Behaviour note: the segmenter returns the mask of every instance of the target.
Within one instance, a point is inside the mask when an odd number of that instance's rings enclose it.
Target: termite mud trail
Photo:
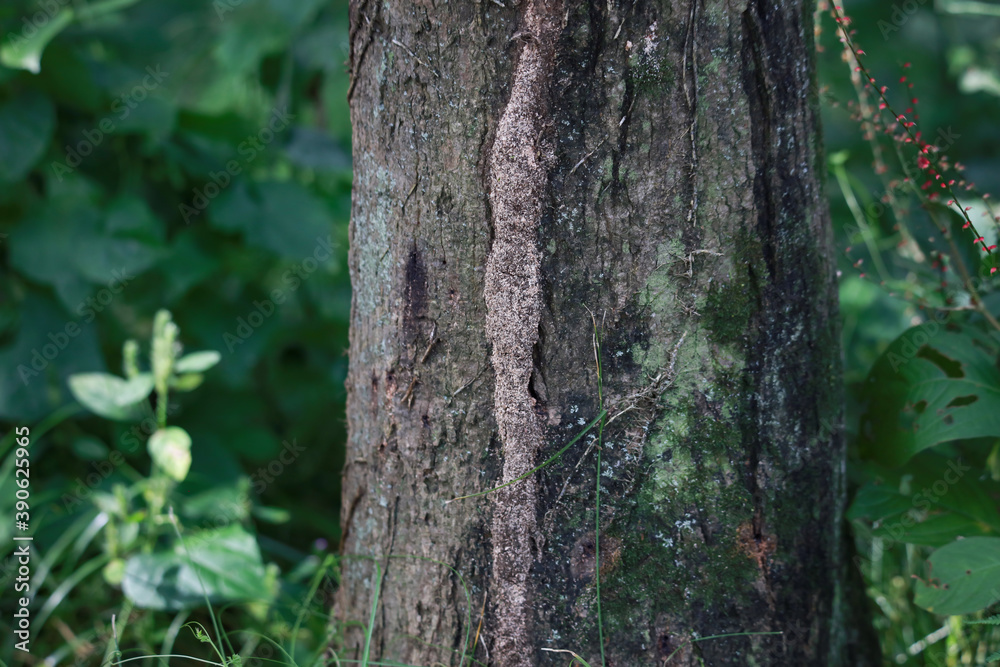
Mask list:
[[[500,118],[489,157],[488,190],[492,210],[494,239],[487,262],[484,292],[487,307],[486,332],[492,346],[492,363],[495,374],[494,410],[502,445],[502,482],[508,482],[532,469],[542,443],[542,428],[535,414],[529,388],[533,365],[533,348],[537,342],[541,309],[540,276],[541,257],[537,247],[538,229],[543,211],[547,178],[541,138],[548,110],[549,85],[561,22],[561,1],[529,0],[525,6],[521,31],[516,38],[521,48],[514,73],[510,98]],[[532,596],[528,576],[538,548],[536,541],[537,485],[534,475],[493,494],[492,542],[493,558],[492,584],[496,618],[494,654],[501,667],[525,667],[534,664]]]

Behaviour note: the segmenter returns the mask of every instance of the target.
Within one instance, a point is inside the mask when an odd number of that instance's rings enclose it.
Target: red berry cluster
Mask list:
[[[990,224],[1000,222],[989,201],[989,194],[977,194],[974,184],[963,178],[964,167],[959,163],[952,163],[944,152],[954,140],[950,132],[940,132],[933,143],[927,139],[919,126],[918,100],[913,91],[914,84],[909,79],[910,62],[905,63],[897,84],[904,87],[904,103],[897,106],[889,98],[890,87],[879,83],[865,63],[867,54],[856,42],[856,31],[851,27],[852,22],[840,6],[833,6],[830,13],[837,25],[837,36],[843,47],[843,59],[850,68],[857,99],[847,103],[853,119],[861,125],[863,137],[872,148],[875,172],[882,178],[886,190],[880,201],[892,210],[901,236],[900,247],[909,247],[908,257],[930,260],[930,267],[942,274],[942,291],[945,286],[944,273],[951,266],[956,268],[976,310],[983,310],[978,292],[958,250],[949,225],[941,221],[930,203],[944,206],[962,216],[964,233],[982,252],[991,277],[996,271],[994,251],[998,245],[988,243],[970,218],[971,200],[980,199]],[[929,259],[918,248],[905,224],[908,213],[902,203],[914,196],[930,216],[942,238],[947,241],[951,249],[950,253],[934,252]],[[888,139],[888,152],[895,153],[901,173],[897,178],[889,177],[884,138]],[[854,263],[860,271],[860,260]],[[827,9],[822,1],[819,9]],[[945,304],[952,300],[946,296]]]

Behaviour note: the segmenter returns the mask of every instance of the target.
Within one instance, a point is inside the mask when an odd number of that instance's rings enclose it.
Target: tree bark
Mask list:
[[[349,440],[343,486],[344,561],[334,612],[345,624],[340,655],[417,664],[566,665],[571,650],[595,665],[878,665],[877,647],[855,618],[843,522],[844,476],[835,280],[818,133],[810,7],[797,2],[735,4],[705,0],[573,3],[565,0],[379,2],[351,0],[351,60],[355,174],[350,257],[353,293],[348,406]],[[562,457],[523,477],[582,432]],[[454,500],[515,481],[489,495]],[[731,633],[774,633],[703,639]]]

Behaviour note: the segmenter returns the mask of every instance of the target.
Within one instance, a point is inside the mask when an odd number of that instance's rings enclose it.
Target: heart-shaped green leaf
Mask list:
[[[265,578],[265,569],[256,540],[239,525],[230,525],[223,528],[196,533],[184,538],[184,544],[177,543],[171,551],[136,555],[129,558],[125,568],[122,586],[124,594],[141,608],[160,610],[175,610],[201,605],[206,595],[212,603],[252,600],[268,595],[261,585]]]
[[[915,604],[939,615],[958,615],[972,613],[985,608],[1000,599],[1000,537],[974,537],[954,542],[935,551],[928,560],[927,581],[921,580],[916,587]]]
[[[860,444],[863,457],[870,458],[890,467],[901,465],[918,452],[943,442],[987,436],[1000,436],[1000,372],[995,365],[997,351],[995,343],[973,328],[944,325],[931,321],[907,331],[890,346],[874,365],[866,381],[865,392],[868,408],[861,422]]]

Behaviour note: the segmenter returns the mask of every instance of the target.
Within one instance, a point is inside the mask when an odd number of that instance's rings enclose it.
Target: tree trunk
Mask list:
[[[351,50],[355,172],[350,261],[353,285],[342,581],[334,614],[347,622],[340,657],[377,660],[417,664],[566,665],[573,650],[592,665],[878,665],[870,635],[853,629],[843,522],[844,478],[835,282],[818,135],[810,6],[753,0],[746,7],[706,0],[577,3],[565,0],[351,1]],[[582,433],[559,459],[523,477]],[[498,492],[447,502],[517,480]],[[782,633],[704,639],[729,633]],[[372,632],[364,632],[377,595]]]

